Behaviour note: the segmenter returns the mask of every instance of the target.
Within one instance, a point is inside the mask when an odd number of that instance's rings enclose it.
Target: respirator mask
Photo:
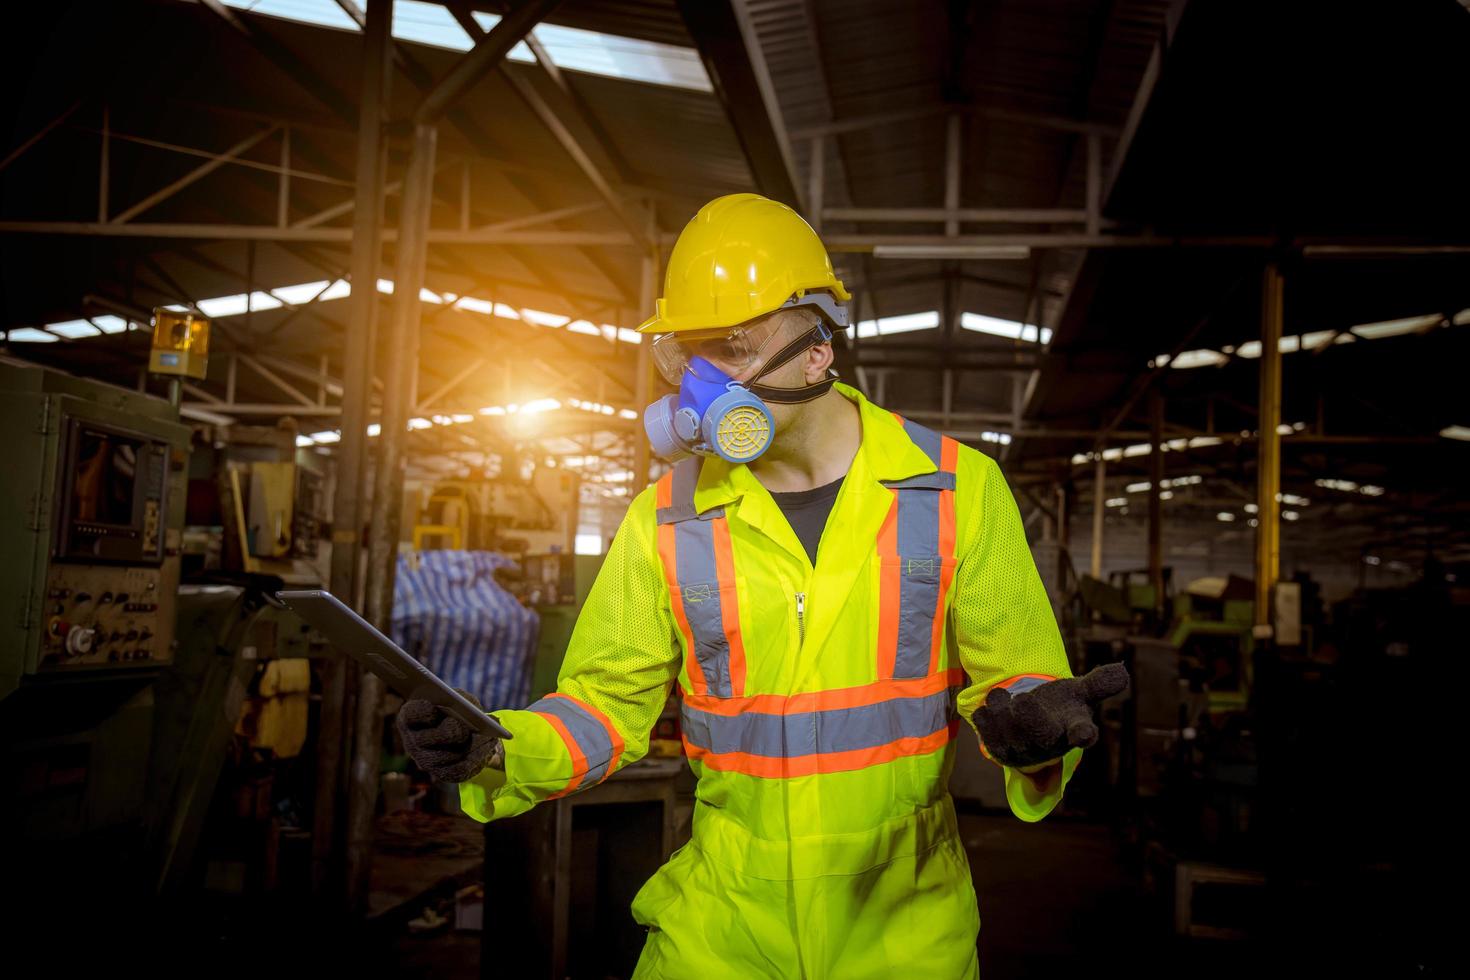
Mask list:
[[[775,388],[757,382],[813,347],[831,341],[834,330],[848,327],[847,308],[823,291],[792,298],[779,309],[812,308],[821,318],[802,334],[768,356],[765,350],[778,331],[766,334],[745,325],[725,329],[662,334],[654,339],[650,353],[663,378],[679,388],[678,394],[665,396],[644,410],[644,427],[655,453],[673,462],[692,454],[716,456],[732,463],[749,463],[767,451],[774,433],[774,420],[767,403],[800,404],[826,394],[838,378],[834,370],[820,382],[796,388]],[[754,369],[747,381],[734,380]]]

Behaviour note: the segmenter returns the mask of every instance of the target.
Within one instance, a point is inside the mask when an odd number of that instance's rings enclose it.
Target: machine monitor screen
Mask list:
[[[167,445],[144,435],[72,417],[68,426],[56,546],[56,556],[66,559],[156,563],[162,559],[162,537],[169,451]]]
[[[95,429],[82,428],[79,432],[75,458],[75,472],[70,505],[71,518],[75,521],[124,526],[133,524],[139,460],[145,441]]]

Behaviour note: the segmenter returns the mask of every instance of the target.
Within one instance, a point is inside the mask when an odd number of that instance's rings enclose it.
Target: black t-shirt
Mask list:
[[[843,480],[839,479],[827,485],[804,491],[777,493],[770,494],[787,519],[808,554],[812,564],[816,564],[819,541],[842,484]]]

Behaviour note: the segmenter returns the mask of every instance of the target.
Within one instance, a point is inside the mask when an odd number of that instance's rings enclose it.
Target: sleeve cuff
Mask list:
[[[1032,774],[1026,774],[1009,767],[1004,768],[1004,778],[1007,800],[1015,816],[1026,822],[1037,822],[1049,814],[1062,799],[1066,785],[1075,771],[1084,750],[1079,748],[1068,751],[1058,763]]]

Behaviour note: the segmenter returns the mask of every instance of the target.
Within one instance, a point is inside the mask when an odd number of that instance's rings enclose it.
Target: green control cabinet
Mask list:
[[[0,359],[0,439],[9,460],[0,478],[0,642],[0,700],[28,683],[153,671],[171,661],[190,430],[178,421],[177,410],[163,399],[13,360]]]
[[[522,561],[526,579],[526,602],[540,615],[540,631],[530,696],[535,699],[555,690],[557,679],[574,626],[604,560],[604,555],[551,554],[527,555]]]

